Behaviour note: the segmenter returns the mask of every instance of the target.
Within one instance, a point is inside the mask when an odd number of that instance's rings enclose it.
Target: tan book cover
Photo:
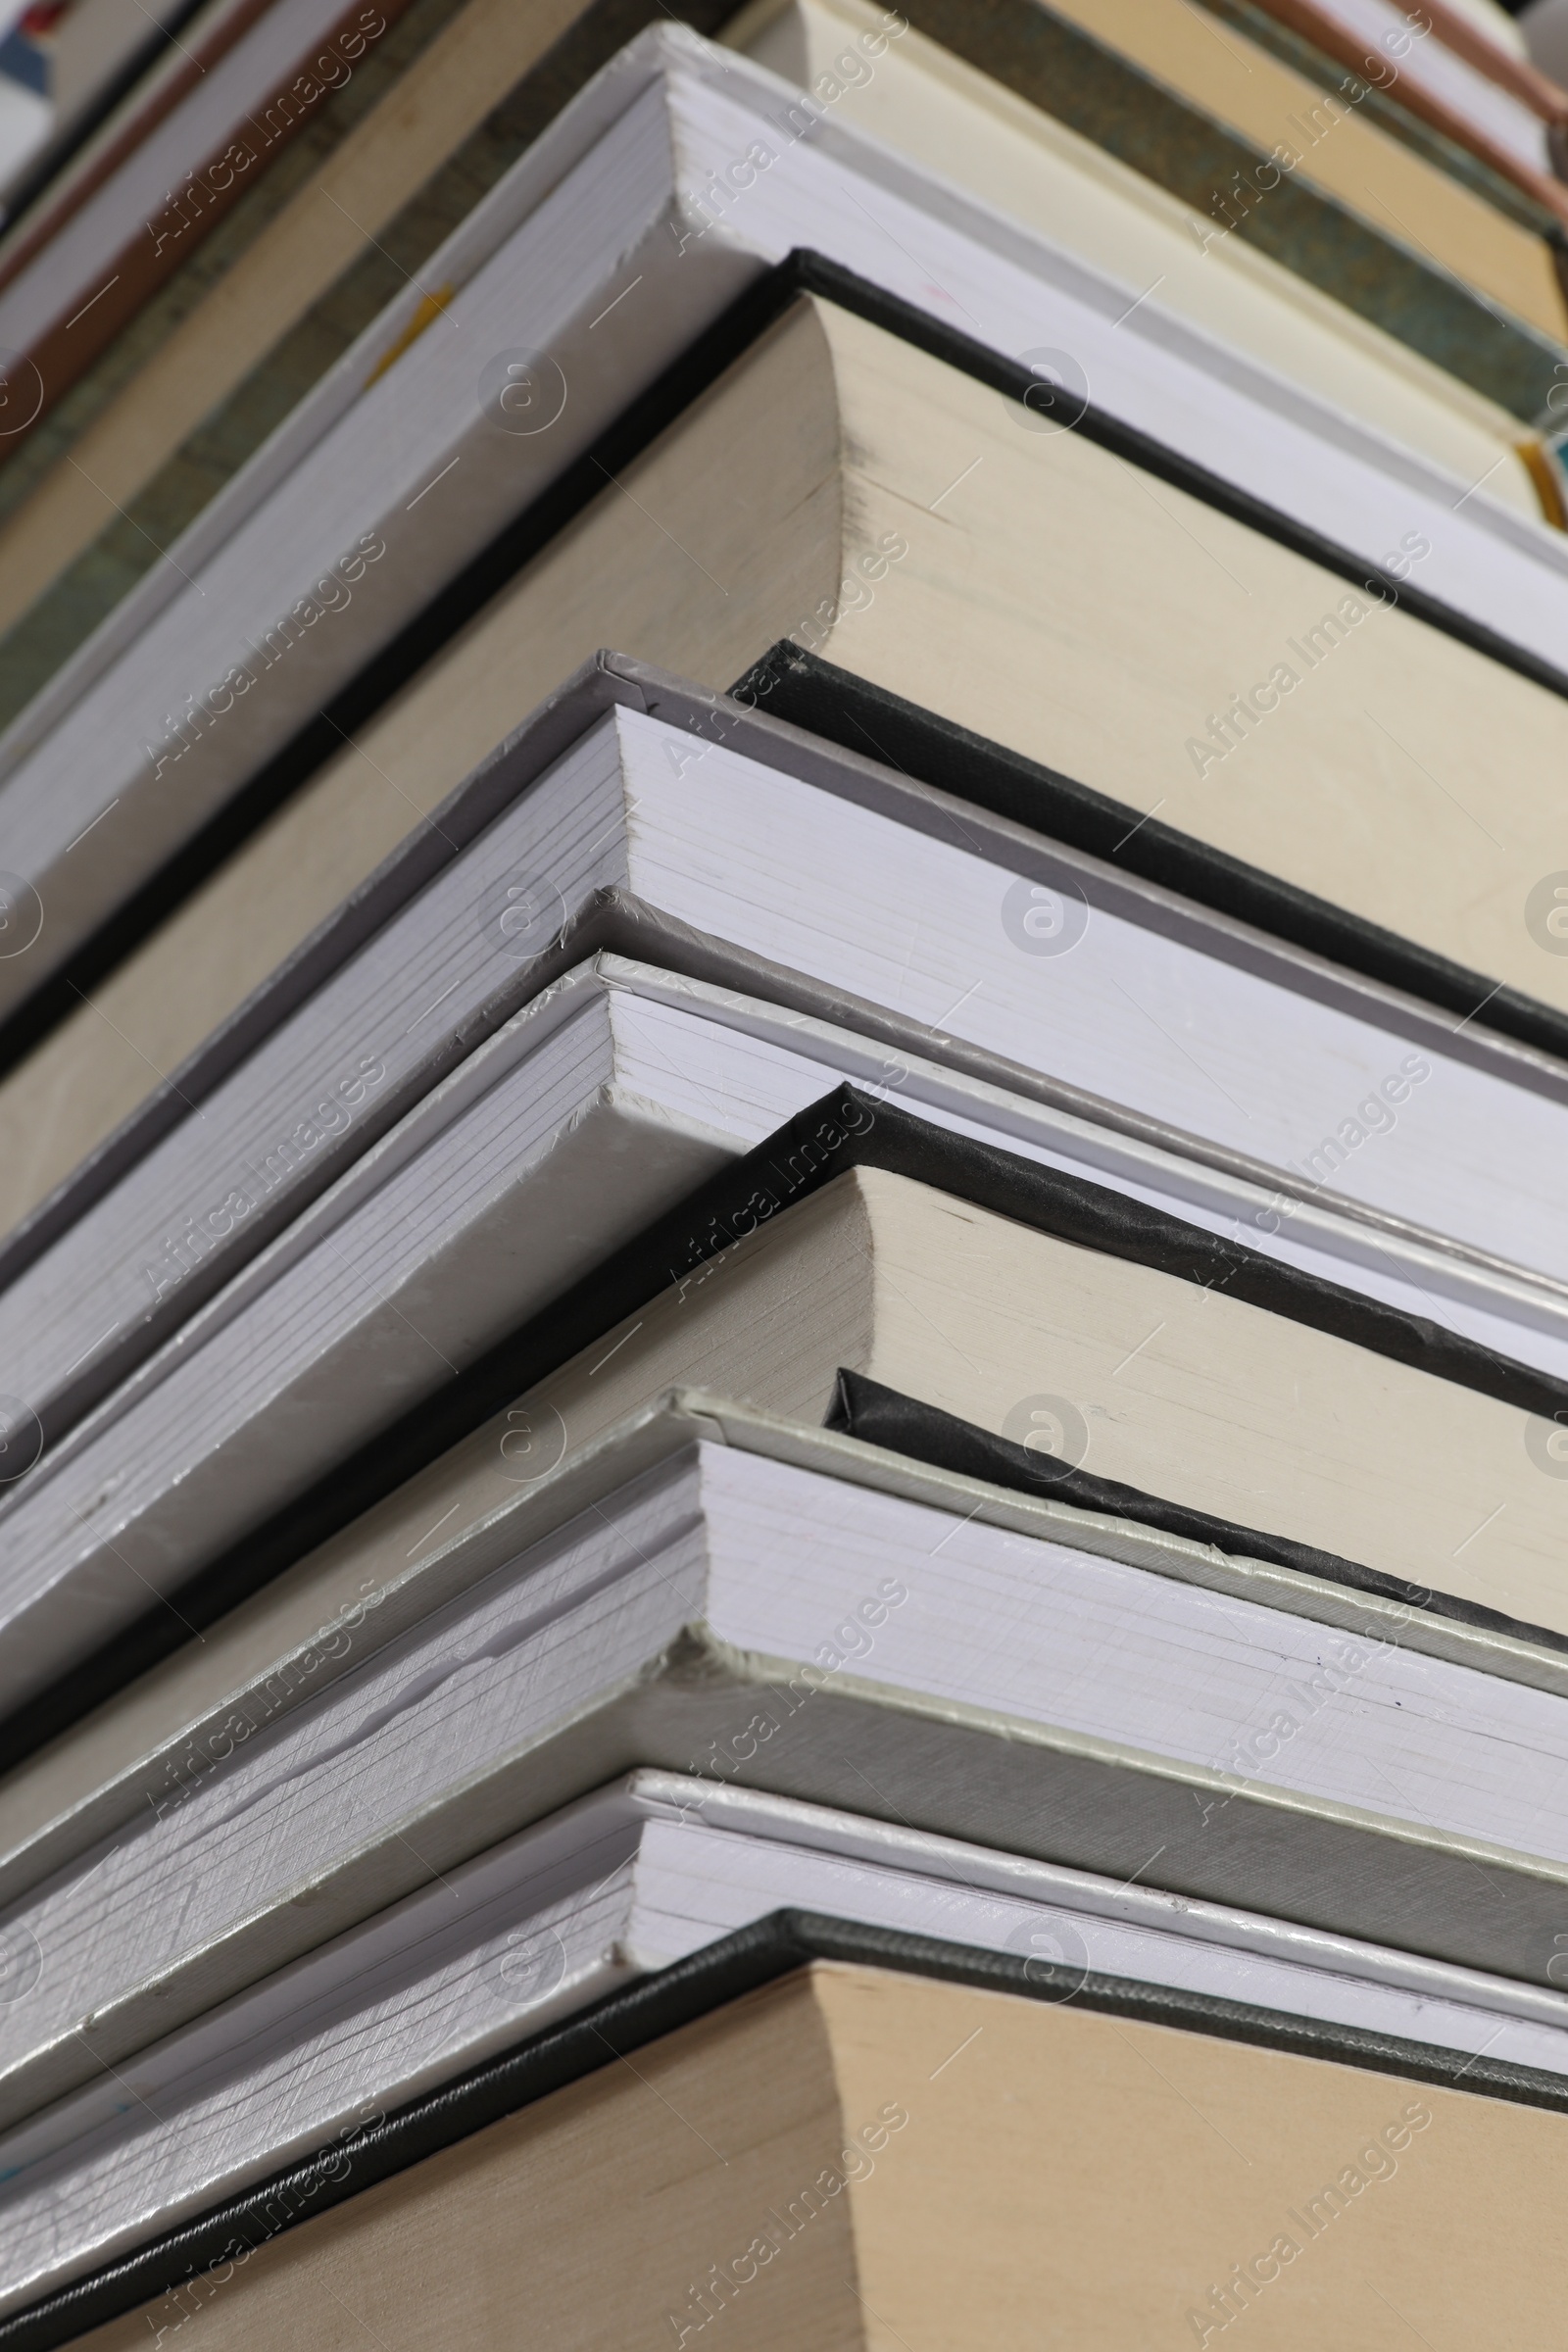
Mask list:
[[[85,2352],[395,2352],[439,2341],[485,2351],[523,2340],[583,2352],[683,2352],[715,2344],[739,2352],[1036,2352],[1043,2343],[1108,2352],[1242,2341],[1277,2351],[1549,2342],[1558,2302],[1552,2228],[1568,2175],[1568,2122],[1561,2114],[1371,2063],[1348,2063],[1136,2017],[842,1961],[816,1961],[593,2072],[309,2220],[280,2197],[272,2235],[259,2218],[228,2259],[77,2341]]]
[[[1391,84],[1398,103],[1519,186],[1545,210],[1568,222],[1568,189],[1548,172],[1546,128],[1568,120],[1568,94],[1527,60],[1487,37],[1464,12],[1445,5],[1445,0],[1422,0],[1421,36],[1446,52],[1451,70],[1446,76],[1434,59],[1435,74],[1404,72]],[[1355,74],[1367,64],[1366,47],[1348,20],[1311,0],[1263,0],[1271,14]],[[1538,156],[1524,152],[1516,117],[1513,136],[1499,135],[1500,125],[1487,118],[1486,95],[1494,90],[1516,102],[1526,122],[1533,118],[1541,127]]]

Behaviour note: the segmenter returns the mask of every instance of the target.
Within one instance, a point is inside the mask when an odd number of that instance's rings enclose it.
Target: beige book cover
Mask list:
[[[1130,2015],[845,1961],[819,1960],[643,2045],[308,2220],[280,2198],[271,2235],[259,2217],[224,2261],[77,2340],[84,2352],[139,2352],[176,2337],[181,2352],[395,2352],[439,2341],[483,2351],[523,2341],[584,2352],[803,2352],[1144,2351],[1239,2341],[1274,2352],[1376,2352],[1404,2343],[1510,2346],[1550,2342],[1558,2302],[1553,2225],[1568,2181],[1568,2120],[1560,2113],[1373,2062],[1349,2063]]]
[[[1568,1497],[1525,1410],[1206,1286],[1043,1233],[882,1168],[858,1167],[628,1316],[323,1547],[323,1554],[353,1553],[362,1579],[380,1577],[392,1552],[449,1509],[448,1541],[515,1492],[502,1439],[523,1427],[567,1455],[668,1388],[690,1383],[808,1424],[829,1413],[841,1367],[1102,1478],[1371,1569],[1568,1636],[1568,1583],[1562,1567]]]

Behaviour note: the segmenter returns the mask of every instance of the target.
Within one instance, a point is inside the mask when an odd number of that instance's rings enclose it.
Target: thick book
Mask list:
[[[562,975],[606,948],[759,999],[742,1017],[775,1039],[772,1085],[696,1026],[653,1074],[616,1059],[612,1086],[676,1119],[675,1072],[710,1140],[747,1148],[844,1076],[926,1101],[931,1081],[907,1077],[911,1052],[1100,1131],[1034,1123],[1034,1133],[1112,1182],[1242,1225],[1255,1246],[1392,1299],[1551,1372],[1568,1376],[1568,1268],[1553,1183],[1568,1091],[1553,1067],[1469,1035],[1460,1060],[1450,1022],[1326,966],[896,772],[639,666],[601,656],[479,768],[417,835],[0,1244],[0,1363],[45,1446],[63,1435],[396,1126],[399,1137],[314,1229],[334,1228],[400,1165],[501,1083],[514,1102],[543,1100],[572,1067],[586,1106],[604,1072],[583,1042],[568,1064],[543,1043],[580,1004]],[[42,1125],[24,1079],[0,1094],[0,1121]],[[859,1034],[851,1047],[791,1027],[809,1015]],[[672,1172],[648,1169],[645,1214],[666,1204]],[[526,1212],[542,1264],[558,1246],[538,1205]],[[32,1134],[32,1167],[64,1138]],[[977,1120],[1025,1116],[972,1102]],[[31,1172],[18,1151],[12,1201]],[[510,1021],[512,1039],[470,1059]]]
[[[1210,2344],[1260,2306],[1274,2341],[1297,2352],[1364,2335],[1370,2293],[1412,2321],[1436,2343],[1446,2321],[1529,2342],[1550,2326],[1554,2275],[1544,2253],[1561,2170],[1558,2085],[1482,2059],[1456,2069],[1418,2042],[1317,2033],[1309,2026],[1099,1979],[1071,2001],[1018,1961],[786,1912],[391,2116],[367,2103],[339,2138],[153,2249],[16,2317],[0,2340],[16,2352],[46,2352],[95,2323],[103,2352],[127,2352],[190,2323],[223,2348],[292,2346],[315,2325],[411,2347],[437,2329],[488,2343],[526,2313],[556,2343],[685,2352],[712,2337],[756,2352],[973,2341],[1027,2352],[1048,2310],[1083,2344],[1105,2339],[1108,2312],[1137,2331],[1122,2341]],[[1497,2254],[1497,2275],[1472,2261],[1475,2230]]]
[[[477,0],[351,136],[255,253],[232,262],[218,294],[181,321],[80,445],[61,442],[53,475],[0,535],[0,720],[5,725],[257,446],[267,427],[309,388],[301,343],[319,375],[347,339],[347,290],[334,282],[365,236],[390,238],[408,268],[424,262],[398,208],[428,174],[436,148],[492,104],[497,79],[528,62],[546,35],[538,19]],[[795,0],[753,34],[743,18],[724,36],[811,97],[811,103],[1018,218],[1138,292],[1152,288],[1161,305],[1450,470],[1457,481],[1534,517],[1562,518],[1550,462],[1516,418],[1242,241],[1216,237],[1202,216],[865,0]],[[473,130],[445,171],[487,185],[500,175],[506,145],[495,132]],[[270,362],[263,357],[313,300],[329,315],[300,325]],[[399,289],[390,261],[366,248],[390,296]],[[15,461],[0,475],[0,514],[14,502]],[[418,13],[400,22],[392,46],[409,43]],[[509,117],[527,115],[524,92],[506,102]],[[573,53],[587,47],[588,21],[573,30]],[[198,448],[182,449],[182,437],[199,426]],[[201,421],[228,391],[222,415]]]
[[[1448,478],[1144,304],[1043,242],[815,116],[795,134],[784,84],[671,28],[645,36],[563,117],[452,240],[438,266],[457,286],[450,332],[421,335],[390,370],[366,379],[414,318],[412,294],[333,372],[174,549],[177,564],[148,577],[8,732],[0,834],[27,945],[3,962],[0,1003],[18,1004],[247,781],[516,515],[721,312],[808,234],[880,282],[867,290],[895,373],[931,369],[929,397],[952,420],[905,427],[922,527],[949,545],[956,516],[973,529],[996,490],[1034,550],[1048,466],[1054,529],[1075,504],[1069,482],[1089,450],[1095,512],[1139,508],[1151,630],[1176,631],[1162,682],[1187,689],[1162,721],[1160,755],[1191,771],[1221,760],[1229,709],[1257,662],[1264,703],[1317,663],[1289,650],[1302,631],[1332,646],[1385,605],[1390,641],[1426,642],[1416,610],[1495,652],[1455,657],[1439,627],[1429,634],[1481,726],[1494,702],[1555,709],[1560,606],[1568,608],[1568,542],[1498,506],[1455,498]],[[1069,353],[1074,431],[1038,410],[1041,379],[1010,356],[1047,318]],[[521,306],[548,355],[535,376],[497,344],[495,386],[475,397],[469,344],[505,334]],[[700,209],[698,168],[756,146],[772,158],[716,217]],[[1221,628],[1207,579],[1250,569],[1274,583]],[[866,188],[876,230],[836,193],[847,171]],[[1208,653],[1194,662],[1175,646],[1201,614]],[[1170,522],[1171,490],[1193,501],[1194,538]],[[901,225],[925,260],[917,267],[883,230]],[[1183,578],[1167,619],[1163,600],[1171,564]],[[1200,562],[1206,582],[1196,606],[1185,572]],[[939,479],[955,432],[966,455]],[[1385,719],[1400,734],[1408,686]],[[581,484],[604,488],[604,458]],[[799,608],[769,638],[804,625]]]
[[[507,1875],[489,1849],[640,1764],[755,1789],[1285,1921],[1517,1982],[1519,2020],[1557,2018],[1553,1939],[1568,1864],[1560,1788],[1568,1701],[1557,1692],[1404,1647],[1386,1609],[1346,1639],[1264,1598],[1224,1597],[1196,1575],[1204,1547],[1059,1505],[1049,1535],[1026,1534],[1023,1498],[698,1396],[623,1427],[585,1464],[444,1549],[318,1642],[337,1658],[253,1678],[204,1740],[174,1739],[6,1861],[7,1931],[21,1991],[0,2016],[0,2122],[8,2128],[79,2091],[121,2104],[104,2074],[197,2020],[214,2062],[296,2007],[284,1979],[239,2024],[211,2012],[410,1895],[426,1897],[407,1947],[395,1917],[368,1948],[416,1960],[437,1913],[466,1940],[454,1870],[480,1857],[477,1894]],[[326,1981],[364,1982],[352,1955]]]
[[[934,1150],[927,1183],[878,1164],[903,1124],[896,1107],[863,1109],[865,1162],[776,1216],[759,1202],[755,1235],[737,1208],[720,1259],[671,1269],[671,1287],[610,1327],[507,1409],[572,1447],[672,1382],[691,1379],[810,1420],[827,1413],[843,1366],[1123,1487],[1155,1494],[1421,1590],[1439,1573],[1447,1592],[1568,1638],[1568,1606],[1555,1557],[1564,1511],[1553,1447],[1553,1383],[1492,1369],[1464,1344],[1285,1268],[1224,1250],[1111,1196],[1081,1191],[1072,1212],[1044,1169],[1007,1191],[940,1191],[942,1161],[981,1163],[980,1144]],[[490,1425],[466,1443],[471,1463],[498,1441]],[[19,1498],[11,1537],[20,1562],[28,1504]],[[1030,1367],[1048,1367],[1053,1390],[1031,1391]],[[775,1147],[773,1164],[790,1170],[788,1148]]]
[[[130,2304],[151,2294],[173,2238],[211,2230],[214,2211],[266,2208],[264,2184],[318,2147],[364,2155],[367,2113],[387,2117],[486,2068],[499,2052],[575,2025],[585,2039],[606,2004],[654,1999],[661,1971],[721,1966],[714,1947],[788,1909],[914,1945],[948,1944],[960,1965],[1010,1971],[1034,1997],[1093,2007],[1112,1979],[1169,2023],[1249,2019],[1261,2043],[1311,2034],[1323,2058],[1340,2062],[1423,2044],[1433,2071],[1482,2064],[1477,2089],[1525,2083],[1568,2106],[1568,1995],[1236,1909],[938,1836],[899,1822],[644,1768],[453,1870],[0,2135],[0,2346],[18,2342],[16,2316],[47,2303],[63,2315],[69,2287],[102,2313],[112,2291]]]

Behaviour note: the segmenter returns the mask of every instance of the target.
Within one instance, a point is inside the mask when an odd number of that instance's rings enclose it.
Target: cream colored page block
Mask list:
[[[244,998],[375,862],[583,657],[607,643],[722,687],[778,637],[797,636],[841,664],[1022,751],[1304,889],[1546,1001],[1568,1007],[1568,971],[1525,930],[1528,890],[1562,863],[1555,816],[1568,741],[1568,705],[1402,614],[1375,610],[1311,564],[1074,435],[1027,432],[1016,405],[844,312],[805,303],[613,485],[0,1091],[0,1229],[27,1211]],[[1196,771],[1194,752],[1216,712],[1285,663],[1299,682],[1238,747]],[[910,550],[828,624],[845,574],[890,532]]]
[[[711,1259],[597,1340],[520,1401],[533,1427],[558,1426],[570,1451],[591,1441],[624,1415],[673,1385],[709,1388],[787,1418],[820,1423],[831,1401],[837,1367],[869,1368],[877,1341],[873,1263],[877,1244],[869,1198],[858,1173],[825,1187],[738,1247]],[[498,1422],[479,1434],[478,1445],[495,1446]]]
[[[1564,864],[1561,810],[1568,757],[1568,703],[1405,614],[1377,608],[1313,564],[1071,432],[1028,431],[1018,405],[861,320],[825,307],[849,462],[848,508],[860,534],[900,529],[911,547],[873,605],[839,621],[825,657],[1013,748],[1255,866],[1473,969],[1568,1010],[1568,963],[1537,946],[1523,919],[1530,888]],[[1298,680],[1228,754],[1200,766],[1191,749],[1238,693],[1266,682],[1280,664]]]
[[[999,1434],[1025,1398],[1063,1396],[1086,1420],[1093,1473],[1568,1634],[1568,1487],[1539,1468],[1526,1447],[1527,1416],[1516,1408],[1199,1285],[1061,1241],[882,1170],[862,1167],[841,1177],[623,1320],[317,1554],[317,1573],[342,1586],[395,1575],[423,1531],[459,1504],[440,1532],[443,1544],[505,1502],[520,1463],[549,1467],[670,1386],[691,1384],[809,1423],[824,1417],[839,1367],[853,1368]]]
[[[804,307],[760,345],[567,529],[446,650],[0,1087],[0,1232],[18,1221],[133,1109],[549,692],[601,646],[635,654],[720,687],[832,600],[840,577],[841,508],[837,420],[820,326]]]
[[[420,1537],[439,1528],[434,1551],[514,1501],[531,1481],[673,1386],[707,1387],[782,1415],[814,1424],[827,1412],[838,1365],[865,1369],[874,1340],[870,1221],[854,1176],[830,1186],[628,1316],[301,1563],[297,1591],[318,1608],[320,1596],[387,1583],[420,1555]]]
[[[707,2332],[687,2335],[687,2351],[715,2340],[731,2352],[858,2352],[865,2340],[843,2162],[847,2134],[872,2119],[843,2114],[811,1975],[804,1972],[722,2008],[274,2238],[209,2291],[172,2295],[77,2339],[84,2352],[141,2352],[178,2328],[180,2352],[417,2352],[439,2344],[484,2352],[676,2352],[679,2320],[703,2318],[693,2290],[716,2265],[730,2270],[732,2283]],[[771,2228],[775,2249],[742,2286],[732,2282],[735,2263]],[[828,2172],[841,2184],[831,2196],[816,2186]]]
[[[519,1401],[524,1427],[572,1449],[667,1387],[689,1382],[802,1420],[821,1420],[842,1365],[1000,1434],[1031,1396],[1064,1396],[1088,1424],[1087,1469],[1097,1475],[1568,1634],[1568,1487],[1540,1469],[1526,1447],[1527,1416],[1516,1408],[1204,1287],[1046,1235],[878,1168],[844,1174],[707,1270],[624,1320]],[[416,1535],[415,1489],[434,1515],[461,1493],[476,1516],[488,1491],[475,1473],[505,1432],[501,1418],[382,1508]],[[363,1524],[345,1537],[375,1575]]]
[[[1222,25],[1185,0],[1051,0],[1060,13],[1240,133],[1266,155],[1279,146],[1303,157],[1298,172],[1385,234],[1446,268],[1556,340],[1568,333],[1568,318],[1546,243],[1347,106],[1335,117],[1322,90],[1252,43],[1231,24]]]
[[[8,1842],[24,1838],[404,1573],[524,1498],[532,1483],[625,1415],[675,1385],[699,1386],[810,1424],[825,1417],[839,1367],[860,1371],[999,1434],[1029,1397],[1065,1397],[1086,1420],[1089,1472],[1388,1571],[1416,1584],[1568,1633],[1568,1487],[1535,1467],[1516,1409],[1179,1279],[1063,1243],[882,1171],[861,1169],[834,1182],[622,1321],[231,1614],[0,1783]]]
[[[1141,294],[1446,467],[1469,484],[1540,521],[1540,500],[1514,446],[1523,431],[1517,420],[1237,237],[1214,237],[1214,227],[1166,191],[909,28],[889,43],[883,12],[866,0],[791,0],[757,28],[752,11],[725,35],[759,62],[831,102],[832,121],[884,141],[918,164],[951,178]]]
[[[831,2036],[842,2115],[854,2120],[890,2095],[903,2101],[910,2120],[849,2193],[870,2352],[1038,2352],[1046,2344],[1070,2352],[1420,2352],[1546,2345],[1560,2328],[1556,2216],[1568,2187],[1568,2117],[1466,2090],[1160,2026],[916,1978],[818,1963],[815,1996]],[[1251,2269],[1223,2328],[1191,2321],[1241,2267]]]
[[[1013,1408],[1034,1395],[1066,1397],[1088,1424],[1087,1471],[1198,1508],[1568,1634],[1568,1485],[1540,1469],[1526,1448],[1527,1416],[1516,1408],[1202,1286],[1069,1244],[875,1168],[838,1181],[858,1189],[869,1219],[875,1338],[865,1369],[875,1378],[1000,1434]]]
[[[0,631],[9,626],[143,488],[185,439],[361,254],[389,220],[581,12],[578,0],[471,0],[380,104],[345,139],[320,172],[267,227],[0,531]]]

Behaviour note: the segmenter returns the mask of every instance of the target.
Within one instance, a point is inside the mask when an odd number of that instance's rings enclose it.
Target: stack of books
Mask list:
[[[0,2352],[403,2345],[1095,2347],[1540,2342],[1555,2311],[1550,2230],[1568,2166],[1568,914],[1566,95],[1490,0],[1005,0],[985,10],[808,0],[684,13],[574,0],[215,1],[140,34],[80,0],[33,33],[79,62],[10,181],[0,289]]]

